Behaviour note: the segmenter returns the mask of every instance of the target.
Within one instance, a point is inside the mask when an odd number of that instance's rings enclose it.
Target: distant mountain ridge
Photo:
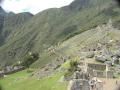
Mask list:
[[[70,9],[74,9],[75,11],[75,9],[80,10],[81,9],[89,6],[90,0],[76,0],[72,2],[69,6]]]
[[[1,6],[0,8],[0,22],[1,20],[0,25],[0,32],[1,30],[0,35],[0,45],[2,45],[5,41],[5,40],[9,35],[12,31],[13,32],[15,31],[12,29],[17,28],[19,28],[21,26],[33,16],[32,14],[27,12],[16,14],[15,14],[12,12],[8,13],[3,10]]]
[[[4,18],[6,14],[6,12],[2,9],[2,7],[0,7],[0,29],[2,29],[3,26],[3,23],[4,23]],[[1,31],[1,30],[0,31]]]
[[[3,7],[0,7],[0,33],[2,33],[2,30],[4,26],[4,22],[5,20],[4,19],[7,13],[1,8]],[[3,41],[4,37],[3,39],[2,35],[0,35],[0,43],[1,41],[0,45],[2,45],[2,43],[4,40]]]

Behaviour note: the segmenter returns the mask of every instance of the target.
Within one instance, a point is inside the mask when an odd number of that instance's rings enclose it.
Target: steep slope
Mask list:
[[[0,6],[0,29],[3,27],[4,17],[6,14],[6,13]]]
[[[41,61],[43,65],[45,59],[46,62],[48,60],[46,59],[51,59],[56,60],[60,59],[61,55],[64,59],[64,57],[68,57],[70,56],[71,58],[81,56],[79,57],[84,57],[84,54],[80,54],[81,52],[86,53],[92,51],[97,50],[99,46],[99,44],[103,44],[103,47],[107,42],[110,46],[109,50],[114,53],[115,50],[115,52],[119,50],[120,50],[119,46],[120,44],[120,38],[119,33],[120,35],[120,30],[114,27],[113,24],[109,23],[105,24],[104,24],[91,29],[77,35],[73,37],[72,37],[69,39],[56,46],[53,46],[46,51],[44,51],[44,53],[46,57],[47,58],[43,57],[40,58],[44,60],[42,61],[43,60],[39,60],[32,65],[32,67],[37,67],[41,66]],[[109,42],[110,42],[111,42],[110,45]]]
[[[0,45],[4,44],[5,40],[10,34],[12,32],[15,30],[17,30],[15,29],[20,27],[33,16],[32,14],[27,12],[18,14],[15,14],[11,12],[10,13],[6,13],[2,8],[1,6],[0,9]]]
[[[33,15],[32,14],[27,12],[16,14],[15,14],[11,12],[9,13],[7,13],[4,17],[4,22],[1,35],[3,38],[3,42],[6,42],[6,38],[8,41],[10,36],[8,35],[14,35],[11,33],[14,33],[16,29],[17,30],[19,28],[32,18]]]
[[[4,22],[4,18],[6,14],[6,13],[0,6],[0,32],[1,34]],[[0,42],[4,41],[1,39],[3,39],[1,35],[0,36]]]
[[[112,51],[116,51],[120,49],[119,47],[120,43],[119,41],[120,39],[119,33],[120,35],[120,30],[116,28],[114,28],[112,24],[109,23],[105,25],[104,24],[96,27],[97,28],[94,28],[90,30],[86,31],[81,34],[74,36],[76,37],[71,38],[68,40],[62,43],[59,47],[60,49],[58,50],[63,50],[63,52],[61,53],[68,54],[77,55],[78,52],[89,52],[89,50],[97,50],[97,48],[99,45],[100,44],[109,44],[110,46],[109,50],[112,52]]]
[[[12,13],[9,13],[6,15],[4,21],[5,19],[4,23],[4,27],[3,30],[4,28],[3,33],[5,33],[5,36],[9,36],[8,35],[14,28],[18,28],[23,25],[24,25],[24,23],[28,21],[33,15],[32,14],[27,12],[23,13],[15,14],[11,12]]]
[[[26,53],[30,52],[29,51],[41,53],[40,54],[41,57],[36,63],[38,62],[42,64],[45,64],[50,61],[54,59],[55,59],[56,56],[49,56],[48,52],[46,53],[45,51],[53,45],[61,44],[64,41],[68,39],[89,29],[95,27],[100,24],[108,22],[109,19],[111,18],[113,22],[119,21],[120,19],[120,9],[118,8],[113,0],[76,0],[73,2],[68,6],[67,6],[60,8],[55,8],[46,10],[36,15],[27,23],[22,26],[23,27],[18,28],[15,30],[13,30],[17,32],[12,33],[9,38],[6,42],[0,49],[0,62],[4,63],[9,62],[13,63],[13,62],[18,60],[22,60],[22,59]]]

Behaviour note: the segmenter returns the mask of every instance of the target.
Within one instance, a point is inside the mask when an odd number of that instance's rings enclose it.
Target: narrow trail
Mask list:
[[[120,84],[120,80],[118,79],[109,79],[101,78],[102,81],[105,82],[103,86],[103,90],[116,90]],[[116,83],[117,80],[117,85]]]

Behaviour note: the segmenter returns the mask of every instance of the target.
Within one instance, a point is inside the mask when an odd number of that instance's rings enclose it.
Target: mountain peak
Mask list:
[[[0,8],[0,14],[4,15],[5,14],[6,14],[5,10],[1,7]]]
[[[90,0],[75,0],[68,6],[72,9],[76,9],[79,10],[87,6],[88,5]]]

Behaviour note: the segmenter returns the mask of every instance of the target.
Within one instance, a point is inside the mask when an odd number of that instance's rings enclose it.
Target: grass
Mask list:
[[[70,61],[66,61],[65,63],[61,65],[62,68],[66,68],[66,69],[70,68]]]
[[[3,87],[4,90],[66,90],[67,84],[66,82],[59,82],[59,79],[62,77],[63,73],[58,73],[50,77],[46,77],[39,80],[35,77],[30,77],[30,74],[32,73],[27,73],[27,71],[25,70],[11,75],[8,75],[8,77],[1,79],[0,82]]]

